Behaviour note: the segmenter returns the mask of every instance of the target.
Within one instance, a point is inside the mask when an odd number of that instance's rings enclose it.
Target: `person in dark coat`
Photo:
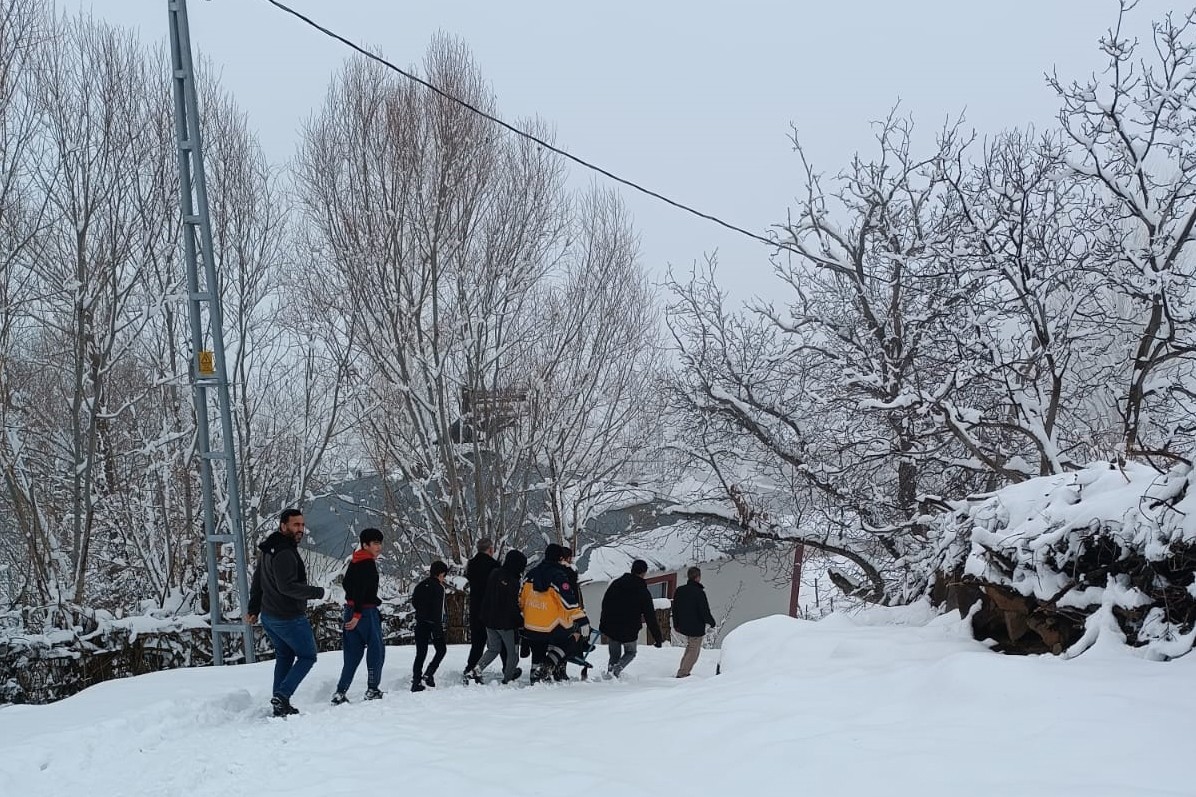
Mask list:
[[[491,573],[485,594],[482,616],[487,635],[487,648],[485,654],[476,666],[467,672],[466,676],[479,683],[483,682],[481,672],[500,655],[504,655],[503,684],[509,683],[519,677],[515,641],[516,632],[522,625],[522,614],[519,607],[519,596],[522,584],[522,576],[527,563],[526,556],[516,549],[506,553],[502,566]]]
[[[687,637],[687,644],[676,677],[682,678],[689,676],[698,659],[705,636],[707,627],[714,627],[716,623],[711,613],[707,597],[702,584],[700,568],[694,566],[687,570],[687,583],[677,588],[672,604],[672,613],[673,625],[676,630]]]
[[[446,654],[445,627],[445,591],[444,584],[449,568],[442,560],[431,563],[429,576],[417,584],[412,594],[411,600],[415,613],[415,640],[416,652],[413,668],[412,692],[422,691],[427,687],[435,687],[434,674]],[[425,671],[424,663],[430,643],[435,648],[435,655]]]
[[[317,651],[314,635],[306,614],[306,601],[324,597],[324,588],[307,584],[306,570],[298,551],[298,545],[306,531],[303,514],[297,509],[287,509],[280,514],[280,528],[259,545],[260,557],[252,579],[250,600],[245,620],[252,625],[259,619],[275,650],[275,662],[271,706],[275,717],[299,713],[290,703],[290,699],[317,660]]]
[[[574,553],[571,547],[561,546],[562,556],[561,565],[565,568],[568,581],[580,607],[584,612],[584,596],[580,587],[579,576],[573,562]],[[558,663],[552,673],[553,679],[557,681],[567,681],[568,677],[566,672],[568,660],[575,654],[581,654],[585,646],[579,640],[568,649],[566,658]]]
[[[490,576],[500,566],[494,556],[494,542],[484,537],[477,542],[477,554],[468,561],[465,570],[465,575],[469,588],[470,648],[464,669],[463,682],[469,682],[471,672],[479,662],[487,645],[487,629],[481,618]],[[504,654],[504,665],[507,660]]]
[[[385,656],[378,596],[379,576],[376,560],[383,548],[383,534],[378,528],[367,528],[359,534],[360,547],[353,555],[342,582],[345,595],[342,644],[344,660],[341,675],[331,701],[335,706],[348,702],[347,693],[364,653],[367,666],[367,688],[364,699],[369,700],[379,699],[384,695],[380,690],[381,672]]]
[[[634,560],[630,572],[621,576],[609,585],[603,597],[600,618],[600,629],[608,641],[609,660],[607,672],[617,678],[636,656],[639,632],[646,622],[654,647],[662,647],[663,639],[656,616],[653,600],[645,580],[648,566],[644,560]]]

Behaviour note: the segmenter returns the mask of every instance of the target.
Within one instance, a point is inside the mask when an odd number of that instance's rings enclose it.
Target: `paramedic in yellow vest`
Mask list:
[[[565,661],[569,650],[578,644],[579,640],[588,639],[590,631],[588,619],[580,604],[580,597],[571,582],[567,569],[562,563],[566,550],[553,542],[546,547],[543,560],[529,571],[520,592],[519,603],[523,615],[524,635],[532,650],[532,662],[531,683],[549,679],[559,664]]]

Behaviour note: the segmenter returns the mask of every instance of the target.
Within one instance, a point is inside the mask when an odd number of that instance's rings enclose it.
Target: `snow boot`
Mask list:
[[[413,679],[411,687],[411,691],[414,693],[423,691],[427,688],[423,684],[421,679],[417,677]]]
[[[484,680],[482,674],[476,666],[463,672],[462,681],[463,685],[469,685],[470,683],[483,684]]]
[[[294,708],[291,704],[288,698],[282,695],[276,694],[270,699],[274,717],[284,717],[297,714],[299,713],[298,709]]]
[[[345,693],[339,691],[334,693],[330,701],[332,705],[341,705],[349,702],[349,701]]]
[[[368,701],[381,699],[384,693],[379,688],[368,688],[364,696],[364,700]]]
[[[423,676],[423,680],[427,687],[435,688],[436,686],[433,673],[427,673]]]

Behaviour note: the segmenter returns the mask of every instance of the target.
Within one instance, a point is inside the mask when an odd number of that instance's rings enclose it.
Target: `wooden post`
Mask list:
[[[789,612],[789,617],[800,617],[799,598],[800,584],[804,551],[804,545],[798,543],[794,549],[791,580],[791,588]]]

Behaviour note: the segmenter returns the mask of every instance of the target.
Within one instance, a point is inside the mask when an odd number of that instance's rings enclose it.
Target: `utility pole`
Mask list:
[[[254,662],[253,630],[241,617],[249,605],[246,557],[224,341],[221,299],[215,263],[203,157],[196,85],[190,38],[186,0],[168,0],[172,77],[179,164],[182,230],[187,277],[188,311],[191,336],[190,378],[196,415],[196,450],[200,473],[214,665],[224,664],[223,635],[241,635],[245,662]],[[236,617],[225,620],[220,600],[218,570],[223,545],[232,545],[239,609]],[[223,514],[228,528],[218,526],[214,490],[214,463],[222,462],[228,503]],[[214,450],[209,420],[213,395],[220,421],[219,447]]]

